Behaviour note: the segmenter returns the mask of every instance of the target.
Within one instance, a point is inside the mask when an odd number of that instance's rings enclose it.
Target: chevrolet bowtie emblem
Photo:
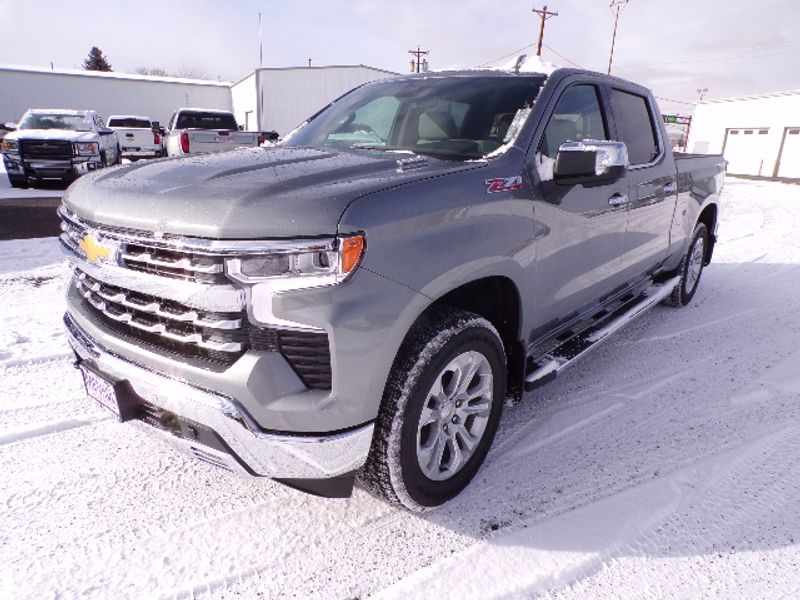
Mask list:
[[[86,235],[79,241],[79,248],[84,251],[88,260],[92,262],[97,262],[102,259],[107,261],[109,258],[109,248],[100,243],[91,235]]]

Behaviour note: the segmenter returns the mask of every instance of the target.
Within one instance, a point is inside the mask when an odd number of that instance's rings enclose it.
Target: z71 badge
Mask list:
[[[485,180],[487,188],[487,193],[493,193],[509,191],[519,189],[522,187],[522,176],[515,176],[517,177],[503,178],[494,178]]]

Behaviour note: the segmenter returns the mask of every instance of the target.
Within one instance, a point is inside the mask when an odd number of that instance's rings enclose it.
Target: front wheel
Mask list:
[[[679,268],[680,281],[669,296],[664,300],[665,304],[678,307],[687,305],[695,295],[704,267],[708,242],[708,231],[704,223],[698,223],[694,229],[692,240]]]
[[[422,510],[442,504],[453,498],[467,486],[483,462],[492,443],[501,413],[506,383],[505,356],[502,341],[493,326],[479,315],[461,310],[436,307],[425,314],[409,333],[396,359],[386,388],[367,463],[359,472],[359,478],[373,492],[393,504],[399,504],[411,510]]]

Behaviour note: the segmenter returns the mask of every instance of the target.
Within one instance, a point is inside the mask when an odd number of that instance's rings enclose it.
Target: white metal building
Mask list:
[[[396,75],[396,73],[363,65],[339,65],[337,66],[274,68],[260,68],[250,75],[232,86],[232,100],[237,121],[248,130],[276,131],[283,136],[333,100],[355,87],[368,82]]]
[[[231,83],[225,82],[146,76],[131,74],[77,70],[53,70],[31,67],[12,67],[0,66],[0,123],[18,121],[24,112],[30,108],[95,109],[104,119],[113,114],[130,114],[145,115],[166,125],[173,112],[180,107],[192,106],[228,110],[232,110]]]
[[[104,119],[113,114],[132,114],[145,115],[166,125],[175,110],[182,107],[198,107],[234,111],[238,123],[249,131],[276,131],[284,135],[327,104],[352,88],[367,82],[395,75],[395,73],[362,65],[345,66],[280,68],[261,68],[237,83],[148,76],[121,73],[78,70],[50,70],[41,68],[0,66],[0,123],[17,121],[28,108],[95,109]]]
[[[800,178],[800,90],[724,99],[703,101],[695,105],[688,145],[689,151],[703,153],[723,153],[728,163],[728,174],[768,177]]]

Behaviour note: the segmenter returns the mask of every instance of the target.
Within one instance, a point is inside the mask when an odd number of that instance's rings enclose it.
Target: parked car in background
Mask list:
[[[155,126],[149,117],[132,115],[113,115],[108,118],[108,127],[115,130],[120,143],[122,157],[132,160],[143,158],[156,158],[164,155],[163,137],[156,121]]]
[[[67,183],[86,173],[119,163],[121,159],[120,147],[116,133],[105,125],[102,119],[94,110],[32,109],[25,113],[14,131],[5,135],[2,141],[2,151],[5,169],[12,187],[23,187],[45,181],[53,181]]]
[[[232,112],[226,111],[192,108],[184,108],[174,113],[167,129],[166,144],[167,156],[178,156],[192,154],[219,152],[240,147],[253,147],[260,146],[265,140],[264,136],[257,132],[241,132]]]

